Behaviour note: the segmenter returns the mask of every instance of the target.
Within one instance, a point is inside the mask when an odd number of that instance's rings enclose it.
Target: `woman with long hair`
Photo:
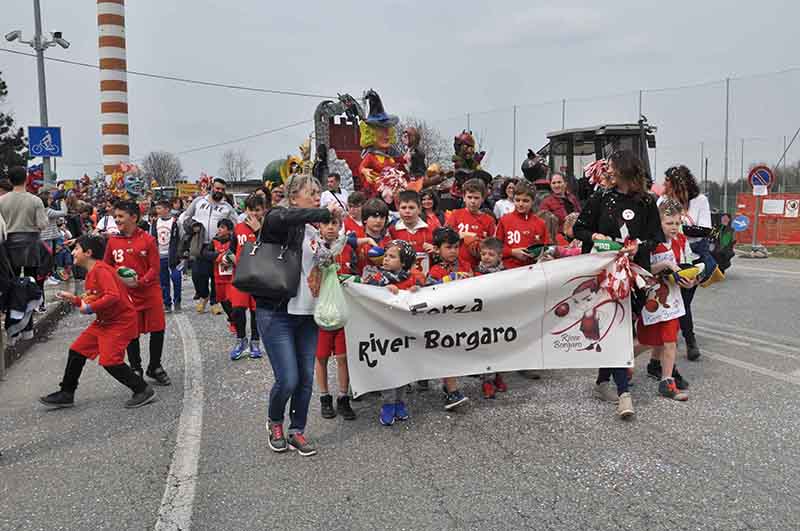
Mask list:
[[[514,202],[513,200],[515,187],[519,179],[511,178],[507,178],[500,184],[500,192],[501,198],[494,204],[493,213],[497,221],[503,216],[515,210]]]
[[[316,178],[304,175],[294,175],[285,184],[286,197],[279,206],[271,209],[264,218],[261,234],[261,242],[283,245],[300,254],[300,279],[294,296],[289,299],[254,295],[256,302],[256,323],[273,371],[275,382],[270,391],[267,424],[269,435],[268,443],[273,452],[283,452],[291,448],[304,456],[315,455],[316,449],[304,436],[312,390],[318,331],[313,315],[316,299],[309,284],[309,276],[313,267],[314,246],[319,239],[319,232],[311,223],[331,221],[333,212],[340,209],[335,201],[326,208],[320,208],[321,185]],[[290,402],[290,422],[286,436],[283,428],[286,405]]]
[[[587,201],[573,229],[575,237],[583,242],[583,252],[589,252],[596,240],[617,240],[625,243],[623,251],[632,256],[632,260],[645,269],[650,270],[650,254],[657,244],[664,241],[664,237],[655,198],[648,193],[646,176],[642,163],[630,150],[613,152],[608,161],[608,171],[612,185],[609,189],[596,191]],[[622,418],[631,417],[634,413],[631,395],[628,389],[629,383],[627,368],[600,368],[593,394],[602,401],[617,402],[617,414]],[[635,296],[633,303],[635,314],[642,310],[641,296]],[[609,383],[612,375],[616,385],[616,389]]]
[[[444,214],[440,209],[440,202],[438,194],[431,188],[421,190],[420,194],[420,198],[422,209],[420,216],[431,228],[431,230],[435,230],[438,227],[443,226],[445,222],[444,218]]]
[[[706,196],[701,193],[696,180],[689,168],[684,165],[669,167],[665,173],[664,196],[673,199],[682,205],[684,210],[682,222],[693,252],[699,255],[703,260],[709,275],[714,274],[717,267],[716,262],[711,258],[707,240],[702,237],[691,237],[686,227],[712,228],[711,214],[709,202]],[[698,346],[694,332],[692,311],[691,307],[697,286],[688,289],[680,288],[684,304],[685,314],[680,319],[681,330],[686,344],[688,360],[694,361],[700,358],[701,352]]]

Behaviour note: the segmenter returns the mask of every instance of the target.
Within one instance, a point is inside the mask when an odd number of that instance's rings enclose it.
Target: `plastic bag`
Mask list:
[[[322,278],[320,288],[319,296],[314,313],[314,320],[321,329],[328,331],[337,330],[344,327],[349,317],[349,311],[342,288],[337,275],[338,265],[334,263],[322,268]]]

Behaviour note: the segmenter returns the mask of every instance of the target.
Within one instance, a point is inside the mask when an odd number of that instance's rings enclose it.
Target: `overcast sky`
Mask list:
[[[455,2],[289,2],[190,0],[135,0],[127,5],[128,69],[251,86],[332,95],[345,91],[357,96],[370,87],[380,92],[388,113],[427,119],[449,139],[469,123],[489,153],[484,165],[493,173],[510,174],[514,159],[518,167],[528,147],[541,148],[547,132],[561,128],[561,99],[566,97],[566,127],[636,120],[639,90],[680,86],[799,67],[797,36],[800,3],[792,1],[731,2],[722,0],[657,2],[560,2],[556,8],[529,1]],[[142,157],[151,150],[179,151],[228,140],[311,118],[319,99],[248,93],[130,76],[128,80],[132,157]],[[700,142],[705,142],[712,177],[722,177],[725,87],[724,82],[697,88],[644,93],[643,112],[658,128],[658,150],[650,155],[660,175],[669,164],[683,162],[696,169],[700,162]],[[746,138],[745,160],[777,160],[784,138],[800,127],[797,99],[800,71],[731,82],[730,174],[733,179],[740,173],[740,138]],[[61,177],[94,171],[100,166],[99,73],[95,70],[47,62],[50,124],[63,126],[65,157],[58,162]],[[62,31],[72,45],[68,50],[49,48],[47,56],[98,63],[95,1],[41,0],[45,31]],[[39,123],[35,59],[0,52],[0,68],[11,92],[2,109],[13,112],[21,126]],[[291,154],[312,129],[307,125],[237,144],[261,169],[268,161]],[[21,28],[29,39],[33,28],[32,0],[0,0],[0,34]],[[194,178],[202,171],[216,174],[224,147],[181,156],[185,173]],[[519,105],[517,154],[513,157],[512,105]],[[0,46],[22,51],[30,48],[2,41]],[[791,162],[800,157],[800,145],[790,151]]]

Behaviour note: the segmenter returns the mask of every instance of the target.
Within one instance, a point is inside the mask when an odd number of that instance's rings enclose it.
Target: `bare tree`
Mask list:
[[[148,154],[143,161],[142,168],[147,178],[156,180],[160,186],[174,186],[176,180],[181,176],[182,170],[182,166],[178,157],[172,153],[161,151],[156,151]]]
[[[453,152],[453,141],[449,140],[437,129],[424,120],[410,116],[403,118],[397,128],[398,136],[402,134],[402,131],[409,127],[415,127],[420,135],[420,149],[425,153],[427,166],[434,163],[446,166],[450,165]]]
[[[228,150],[223,153],[221,161],[221,166],[219,173],[221,177],[228,181],[235,182],[244,181],[253,174],[253,170],[252,161],[248,159],[246,153],[242,150]]]

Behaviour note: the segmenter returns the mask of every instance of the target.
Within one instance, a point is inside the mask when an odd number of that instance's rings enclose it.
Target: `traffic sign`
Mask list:
[[[61,157],[63,154],[61,139],[61,127],[41,127],[31,126],[28,128],[29,148],[30,154],[34,157]]]
[[[770,187],[774,183],[775,179],[773,171],[768,166],[760,165],[751,169],[748,175],[748,180],[753,187],[760,186]]]
[[[749,225],[749,218],[744,215],[737,215],[733,220],[731,224],[732,229],[736,232],[741,232],[747,229]]]

